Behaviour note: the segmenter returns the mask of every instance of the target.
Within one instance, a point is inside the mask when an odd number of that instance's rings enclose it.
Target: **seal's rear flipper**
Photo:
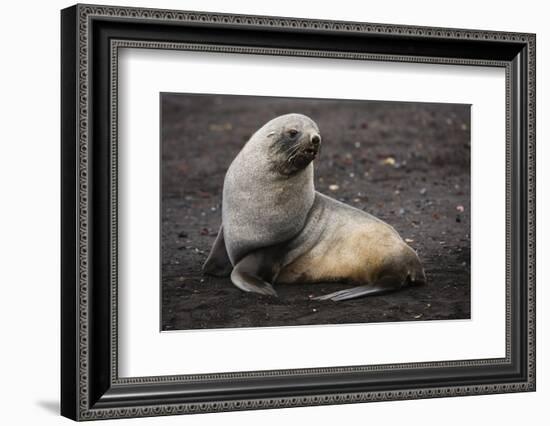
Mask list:
[[[341,301],[371,295],[377,295],[387,293],[396,290],[383,287],[367,285],[368,286],[360,286],[347,289],[339,291],[326,295],[320,296],[313,298],[313,300],[324,301],[328,300],[337,301]]]
[[[253,253],[242,259],[234,268],[231,274],[231,280],[235,286],[246,292],[250,292],[277,297],[277,294],[272,285],[263,279],[260,275],[260,271],[262,268],[262,255],[255,253]]]
[[[229,258],[225,245],[223,230],[223,224],[222,224],[209,255],[202,268],[203,272],[207,274],[222,277],[226,277],[230,275],[233,267]]]
[[[402,287],[402,283],[398,280],[392,277],[384,277],[375,284],[360,286],[338,291],[330,294],[316,297],[312,300],[324,301],[328,300],[335,301],[342,301],[367,296],[379,295],[384,294],[398,290]]]

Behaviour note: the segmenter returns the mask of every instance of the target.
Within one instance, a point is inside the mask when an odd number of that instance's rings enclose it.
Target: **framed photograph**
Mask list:
[[[61,11],[62,89],[62,306],[61,413],[69,419],[85,420],[486,394],[535,390],[535,34],[517,33],[84,5],[77,5]]]

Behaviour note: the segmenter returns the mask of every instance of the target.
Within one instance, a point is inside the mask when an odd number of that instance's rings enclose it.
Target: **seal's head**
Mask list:
[[[269,149],[270,159],[273,165],[273,169],[284,175],[292,175],[306,168],[316,157],[319,153],[321,142],[321,137],[317,124],[311,119],[305,115],[292,113],[280,116],[270,121],[260,130],[265,136]]]

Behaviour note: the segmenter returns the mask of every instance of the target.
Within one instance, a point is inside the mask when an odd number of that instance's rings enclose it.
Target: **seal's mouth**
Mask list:
[[[318,147],[306,146],[298,151],[298,152],[289,159],[289,162],[298,169],[303,169],[315,159],[318,154]]]
[[[315,159],[318,154],[319,150],[316,146],[309,145],[300,150],[298,155],[297,157],[302,159],[302,161],[305,161],[310,162],[314,159]]]
[[[304,148],[303,152],[305,155],[314,157],[316,156],[318,151],[316,148],[309,147],[305,149]]]
[[[305,168],[315,159],[320,155],[320,138],[318,135],[314,135],[311,139],[301,141],[289,149],[285,152],[286,158],[285,164],[290,167],[289,172],[292,173]]]

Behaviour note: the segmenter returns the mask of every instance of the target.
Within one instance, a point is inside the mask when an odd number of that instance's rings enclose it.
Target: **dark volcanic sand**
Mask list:
[[[467,105],[304,100],[300,99],[162,94],[162,330],[272,326],[456,319],[468,319],[470,314],[470,109]],[[315,182],[317,190],[373,214],[394,226],[417,252],[426,270],[428,285],[404,290],[396,293],[341,302],[310,301],[310,296],[324,294],[351,286],[336,283],[277,285],[279,299],[245,293],[233,286],[228,278],[202,276],[201,267],[213,243],[221,221],[221,193],[224,176],[229,164],[252,133],[273,117],[289,112],[298,112],[308,115],[318,123],[323,139],[322,155],[316,162]]]

